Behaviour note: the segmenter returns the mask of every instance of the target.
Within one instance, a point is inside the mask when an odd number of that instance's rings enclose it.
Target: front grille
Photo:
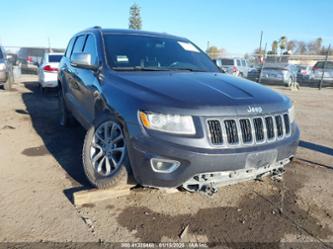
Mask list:
[[[237,144],[239,141],[236,122],[235,120],[225,120],[224,122],[226,131],[227,139],[227,140],[229,144]]]
[[[290,132],[290,122],[288,114],[284,114],[283,117],[284,118],[285,130],[286,134],[289,134]]]
[[[254,126],[256,137],[256,141],[259,142],[263,141],[264,139],[264,137],[263,122],[261,118],[254,118],[253,120]]]
[[[267,136],[268,139],[273,139],[275,135],[274,131],[274,127],[273,118],[271,117],[266,117],[265,120],[266,124]]]
[[[240,126],[242,135],[242,138],[244,143],[248,143],[252,142],[252,131],[251,124],[249,119],[242,119],[238,122],[240,122]]]
[[[211,140],[212,144],[222,144],[223,142],[223,138],[221,126],[220,122],[217,120],[210,120],[209,119],[208,124],[210,135]]]
[[[259,117],[249,118],[251,117],[236,119],[229,119],[219,118],[207,120],[208,130],[211,144],[215,146],[221,145],[226,146],[237,146],[243,144],[247,145],[255,143],[267,143],[275,141],[277,139],[281,139],[286,136],[290,135],[290,122],[288,114],[279,114],[277,115]]]
[[[277,136],[279,137],[283,136],[283,128],[282,119],[280,115],[276,116],[275,115],[275,120],[277,132]]]

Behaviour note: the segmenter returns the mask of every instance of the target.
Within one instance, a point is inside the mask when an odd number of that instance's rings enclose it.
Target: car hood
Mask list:
[[[178,72],[174,73],[166,72],[139,72],[123,73],[116,74],[122,80],[122,84],[132,88],[136,96],[140,96],[144,102],[151,103],[152,106],[158,106],[158,109],[165,107],[171,108],[203,110],[207,114],[207,110],[211,113],[219,113],[222,111],[231,111],[234,116],[235,109],[239,113],[247,114],[249,106],[254,107],[258,106],[265,107],[264,111],[268,113],[277,111],[284,110],[290,105],[288,98],[272,90],[257,83],[243,79],[225,75],[220,73],[188,72]]]

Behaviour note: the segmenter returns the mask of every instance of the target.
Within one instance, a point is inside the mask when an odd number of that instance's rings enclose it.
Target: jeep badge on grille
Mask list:
[[[248,106],[248,110],[247,108],[248,113],[262,113],[263,110],[262,107],[258,107]]]

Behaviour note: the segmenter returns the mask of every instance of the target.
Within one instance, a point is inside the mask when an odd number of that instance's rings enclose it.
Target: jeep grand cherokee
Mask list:
[[[99,188],[106,188],[117,184],[130,176],[138,183],[144,186],[163,187],[182,187],[191,191],[197,191],[210,186],[217,186],[272,173],[281,169],[289,162],[295,154],[300,134],[294,119],[294,107],[287,97],[261,85],[242,79],[222,74],[214,63],[197,46],[187,39],[166,34],[138,31],[106,29],[95,27],[76,34],[70,41],[64,56],[61,61],[58,77],[59,91],[60,123],[65,126],[74,118],[86,128],[87,132],[83,147],[83,165],[86,176],[93,185]]]

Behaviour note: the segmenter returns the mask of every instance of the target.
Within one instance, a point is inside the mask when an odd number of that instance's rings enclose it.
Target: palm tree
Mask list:
[[[272,54],[277,54],[278,44],[279,44],[277,40],[274,40],[272,44]]]
[[[287,38],[286,36],[282,36],[279,41],[280,51],[281,55],[282,53],[282,51],[286,49],[287,45]]]

